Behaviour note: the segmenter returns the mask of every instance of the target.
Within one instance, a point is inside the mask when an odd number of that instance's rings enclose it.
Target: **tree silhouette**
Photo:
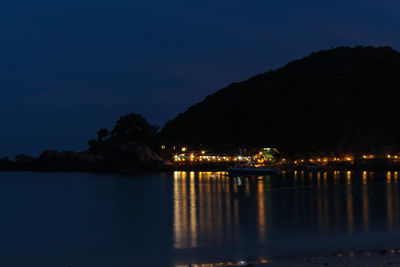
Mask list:
[[[138,142],[140,141],[150,145],[154,143],[157,136],[158,127],[153,125],[149,124],[146,120],[141,114],[132,113],[121,117],[120,118],[111,132],[110,141],[114,143],[123,143]]]
[[[132,144],[143,143],[153,148],[155,148],[158,139],[157,135],[158,127],[153,125],[149,124],[146,120],[141,114],[132,113],[126,115],[119,118],[111,132],[105,128],[99,129],[97,133],[97,140],[93,139],[88,141],[89,151],[96,154],[103,154],[107,151],[112,150],[112,146],[115,145]]]
[[[109,133],[108,129],[104,128],[103,128],[99,130],[98,129],[97,136],[97,141],[102,142],[104,138],[108,136],[109,134]]]

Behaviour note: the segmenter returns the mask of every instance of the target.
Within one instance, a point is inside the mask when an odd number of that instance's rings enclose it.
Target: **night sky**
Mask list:
[[[339,0],[335,1],[209,0],[198,1],[182,0],[145,0],[141,1],[127,0],[1,0],[0,5],[0,59],[1,115],[0,156],[13,156],[18,153],[37,155],[43,150],[49,148],[59,150],[83,150],[87,148],[87,140],[95,137],[97,129],[104,127],[110,128],[121,115],[132,112],[142,113],[150,122],[161,126],[168,120],[210,94],[232,82],[244,80],[256,74],[280,67],[290,61],[310,54],[311,52],[343,45],[387,45],[400,50],[400,1]]]

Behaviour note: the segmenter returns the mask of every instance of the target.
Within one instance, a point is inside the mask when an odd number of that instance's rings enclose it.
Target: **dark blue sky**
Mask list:
[[[161,125],[204,97],[234,81],[240,81],[262,72],[279,67],[290,61],[307,55],[314,51],[342,45],[388,45],[400,50],[400,1],[339,0],[335,1],[209,0],[198,1],[178,0],[112,0],[2,0],[0,4],[0,82],[1,94],[0,113],[2,124],[0,143],[0,156],[13,156],[17,153],[29,153],[35,155],[47,148],[81,150],[87,149],[87,140],[94,137],[98,128],[105,127],[111,128],[120,115],[132,112],[142,113],[150,122]]]

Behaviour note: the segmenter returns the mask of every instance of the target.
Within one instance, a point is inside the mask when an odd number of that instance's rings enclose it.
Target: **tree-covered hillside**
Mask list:
[[[352,152],[361,153],[394,150],[400,148],[400,54],[388,47],[358,47],[354,48],[341,47],[318,52],[300,60],[296,60],[277,70],[255,76],[246,81],[232,84],[207,97],[201,102],[192,106],[186,111],[167,123],[161,132],[161,136],[166,142],[175,143],[212,145],[213,144],[233,144],[239,146],[249,145],[277,147],[284,154],[290,156],[309,154],[320,154],[342,152]]]

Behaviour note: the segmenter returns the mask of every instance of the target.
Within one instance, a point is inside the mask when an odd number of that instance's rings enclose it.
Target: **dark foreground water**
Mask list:
[[[72,266],[76,267],[95,266],[185,266],[190,263],[213,263],[229,261],[248,261],[329,253],[351,250],[396,247],[400,247],[400,189],[397,172],[345,172],[324,173],[290,172],[277,176],[228,177],[222,173],[202,172],[187,172],[140,174],[130,176],[76,173],[22,173],[0,172],[0,266]]]

